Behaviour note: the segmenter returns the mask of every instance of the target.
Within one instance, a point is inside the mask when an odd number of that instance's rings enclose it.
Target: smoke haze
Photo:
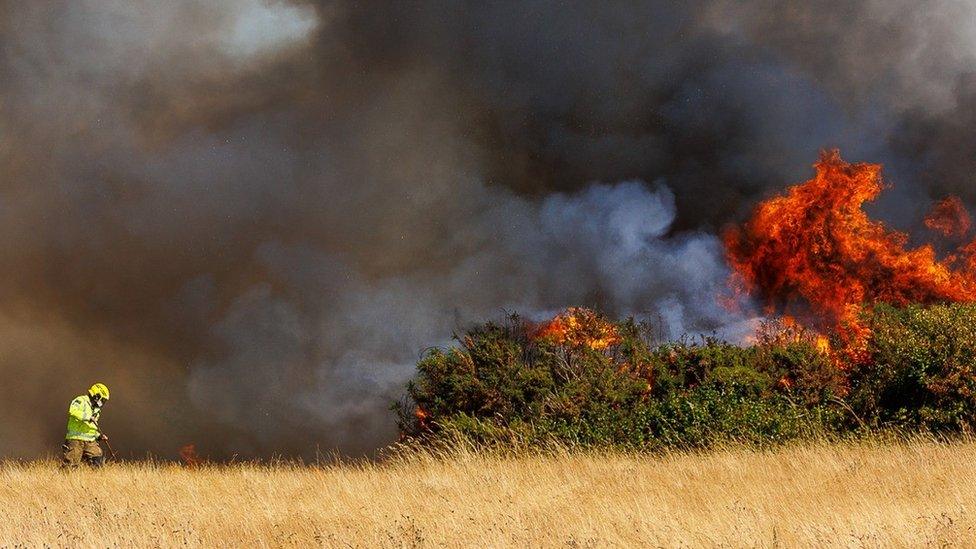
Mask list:
[[[9,388],[0,405],[0,454],[31,457],[57,449],[69,400],[97,380],[114,390],[103,424],[125,454],[172,456],[189,441],[209,456],[315,455],[315,451],[367,452],[395,438],[390,407],[425,347],[449,344],[452,332],[508,309],[542,317],[574,304],[656,318],[668,335],[716,330],[734,335],[746,321],[717,305],[728,273],[716,233],[786,184],[806,179],[821,147],[840,147],[847,159],[883,162],[894,187],[876,206],[878,215],[907,230],[919,229],[929,202],[951,192],[973,205],[976,134],[976,5],[971,2],[868,1],[840,7],[828,2],[729,1],[616,3],[478,2],[375,3],[248,0],[177,1],[51,0],[0,3],[0,364]]]

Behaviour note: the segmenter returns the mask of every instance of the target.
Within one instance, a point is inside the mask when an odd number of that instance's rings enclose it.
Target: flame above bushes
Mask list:
[[[968,234],[972,225],[971,217],[958,197],[950,196],[938,202],[925,218],[924,222],[927,227],[947,237],[961,239]]]
[[[536,339],[546,340],[559,344],[577,347],[587,347],[594,350],[603,350],[613,345],[620,343],[621,339],[615,325],[601,317],[593,311],[585,308],[570,308],[537,328],[532,336]]]
[[[728,261],[733,269],[733,287],[757,296],[763,301],[769,314],[786,312],[799,315],[820,329],[837,328],[849,343],[867,336],[859,323],[859,313],[864,305],[883,302],[901,306],[913,303],[976,302],[976,279],[972,252],[976,249],[973,244],[963,247],[959,253],[940,261],[930,244],[908,250],[907,236],[869,218],[861,206],[876,198],[884,187],[880,164],[844,162],[837,150],[823,152],[815,165],[816,173],[812,179],[789,188],[785,194],[761,203],[745,226],[729,229],[724,236]],[[927,219],[927,226],[949,236],[966,234],[971,220],[959,200],[951,198],[938,204]]]

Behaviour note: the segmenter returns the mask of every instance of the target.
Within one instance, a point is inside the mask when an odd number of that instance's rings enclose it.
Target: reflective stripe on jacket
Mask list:
[[[66,440],[96,441],[100,434],[97,424],[100,411],[92,406],[90,399],[87,395],[82,395],[75,398],[71,403],[69,407]]]

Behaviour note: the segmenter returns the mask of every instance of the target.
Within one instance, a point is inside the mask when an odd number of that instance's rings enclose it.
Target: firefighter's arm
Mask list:
[[[103,440],[104,435],[101,432],[101,430],[98,424],[100,417],[100,413],[96,411],[93,414],[89,422],[98,432],[98,437],[97,435],[98,440]]]
[[[79,399],[75,399],[71,404],[69,408],[69,415],[81,421],[88,421],[92,419],[91,410],[84,406],[84,403]]]

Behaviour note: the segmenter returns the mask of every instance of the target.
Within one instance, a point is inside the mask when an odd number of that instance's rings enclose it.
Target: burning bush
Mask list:
[[[486,324],[462,336],[460,348],[429,353],[420,363],[417,379],[408,388],[417,410],[404,407],[399,420],[405,434],[427,437],[452,432],[482,441],[555,439],[573,443],[648,448],[662,445],[701,446],[718,440],[777,441],[813,433],[889,428],[950,432],[970,429],[976,416],[976,240],[964,244],[973,222],[960,199],[951,197],[937,203],[924,222],[938,234],[961,243],[956,251],[941,259],[932,243],[910,248],[908,236],[870,218],[862,208],[885,188],[879,164],[843,162],[838,151],[826,151],[815,165],[815,176],[760,204],[749,221],[726,232],[724,239],[734,287],[759,298],[772,320],[761,329],[754,345],[743,348],[706,337],[656,344],[634,320],[614,323],[586,309],[571,309],[540,326],[512,317],[506,325]],[[796,316],[817,331],[809,331],[788,314]]]
[[[503,325],[491,322],[473,329],[458,339],[460,346],[446,351],[433,349],[418,363],[418,376],[409,386],[409,394],[426,419],[418,420],[418,414],[400,413],[400,424],[405,433],[413,434],[455,428],[473,436],[481,432],[496,433],[499,426],[514,432],[540,419],[555,421],[597,415],[608,409],[633,407],[649,392],[653,378],[649,354],[635,323],[626,323],[612,345],[589,345],[576,333],[567,337],[553,337],[548,328],[552,323],[540,327],[513,315]],[[587,313],[587,317],[597,321],[597,316]]]
[[[425,442],[458,435],[479,444],[542,444],[554,440],[565,444],[646,449],[669,447],[694,448],[730,440],[764,444],[816,435],[853,433],[884,429],[963,432],[976,422],[976,305],[956,304],[898,308],[885,304],[865,311],[859,321],[869,328],[865,354],[854,363],[840,363],[826,351],[822,337],[787,320],[764,325],[755,344],[743,348],[707,336],[660,343],[654,341],[647,326],[630,319],[615,324],[588,311],[594,320],[612,327],[617,340],[605,346],[592,346],[571,338],[547,338],[538,326],[513,314],[505,323],[488,322],[458,337],[458,347],[432,350],[419,362],[417,375],[408,388],[410,402],[399,405],[399,424],[403,434]]]
[[[630,319],[615,324],[590,311],[573,309],[541,327],[514,315],[501,324],[489,322],[457,338],[459,345],[451,350],[432,350],[418,363],[418,373],[407,389],[411,402],[399,406],[399,424],[403,434],[428,440],[445,435],[459,435],[483,444],[514,442],[533,444],[556,440],[564,443],[649,449],[664,446],[701,447],[716,441],[732,439],[759,442],[788,439],[823,431],[839,421],[839,412],[827,405],[835,387],[826,382],[814,387],[812,380],[834,379],[829,375],[816,375],[811,372],[834,367],[814,345],[802,340],[743,348],[709,338],[696,338],[656,345],[647,326]],[[551,337],[552,322],[571,325],[565,318],[573,316],[589,319],[579,325],[601,326],[600,330],[584,330],[594,338]],[[606,344],[592,345],[589,341],[604,341],[611,332],[614,338]]]
[[[613,345],[619,344],[621,340],[617,327],[591,310],[576,307],[570,309],[538,327],[533,335],[533,339],[547,339],[555,343],[567,345],[574,347],[588,347],[594,350],[603,350]]]

